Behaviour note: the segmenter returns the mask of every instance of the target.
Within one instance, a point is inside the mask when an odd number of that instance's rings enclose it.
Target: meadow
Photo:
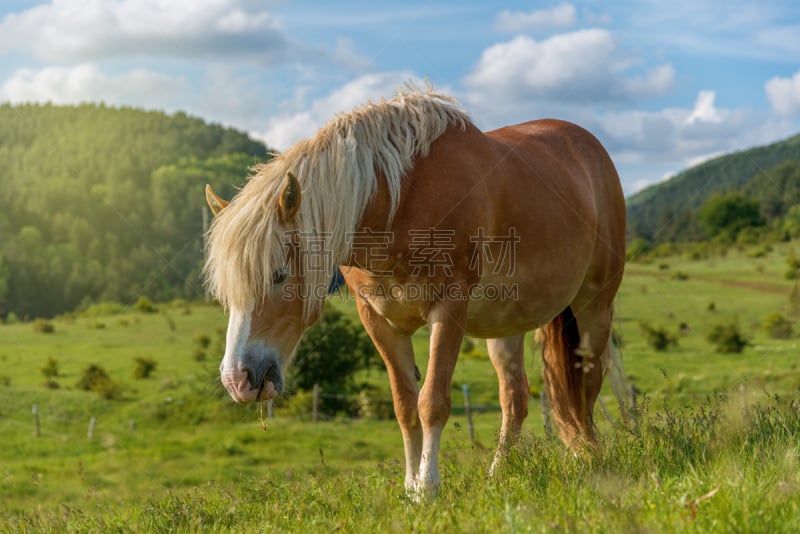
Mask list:
[[[67,531],[315,531],[484,532],[488,531],[665,532],[800,532],[800,404],[799,333],[775,340],[763,329],[764,317],[777,312],[796,322],[799,304],[791,296],[796,282],[785,278],[792,243],[769,250],[732,249],[725,255],[693,260],[680,255],[629,263],[617,305],[616,324],[628,377],[637,390],[636,425],[624,426],[609,388],[600,394],[608,414],[598,407],[595,414],[601,437],[600,453],[591,460],[578,459],[545,434],[540,401],[541,363],[531,335],[527,362],[532,395],[522,442],[496,478],[487,477],[500,417],[495,376],[482,346],[458,363],[453,384],[454,411],[443,438],[441,491],[432,500],[414,504],[403,492],[402,441],[395,421],[330,417],[316,424],[289,405],[278,409],[263,429],[258,407],[233,405],[217,381],[226,318],[219,306],[175,302],[153,313],[98,307],[52,321],[53,333],[40,333],[31,322],[0,325],[0,531],[60,532]],[[118,397],[109,400],[75,386],[88,365],[102,364],[118,387]],[[706,335],[715,325],[735,323],[749,343],[741,353],[717,353]],[[670,333],[677,344],[656,352],[644,337],[642,322]],[[461,397],[461,385],[469,385],[475,407],[475,443],[469,440]],[[385,373],[374,369],[363,377],[383,400],[390,395]],[[136,357],[158,363],[151,377],[135,379]],[[425,367],[426,331],[414,340],[421,369]],[[58,361],[58,374],[47,381],[41,370],[51,358]],[[354,315],[353,302],[340,299],[328,303]],[[40,436],[34,436],[33,404],[39,409]],[[92,437],[87,436],[90,418],[96,419]]]

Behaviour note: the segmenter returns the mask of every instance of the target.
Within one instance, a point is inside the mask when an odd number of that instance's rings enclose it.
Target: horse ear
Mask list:
[[[302,195],[299,181],[291,172],[287,172],[286,183],[280,195],[279,204],[279,211],[281,222],[285,223],[291,220],[299,209]]]
[[[229,202],[223,199],[214,193],[210,185],[206,183],[205,189],[205,193],[207,202],[214,216],[215,216],[223,209],[227,206]]]

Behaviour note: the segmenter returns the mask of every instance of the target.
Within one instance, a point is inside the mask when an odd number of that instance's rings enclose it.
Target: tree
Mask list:
[[[93,302],[108,300],[130,303],[143,291],[157,302],[177,298],[193,299],[202,296],[202,231],[203,187],[207,181],[228,197],[246,179],[249,167],[268,158],[266,146],[242,133],[178,113],[172,114],[89,105],[72,106],[28,105],[13,106],[0,104],[0,175],[4,179],[0,194],[0,316],[47,317]]]
[[[734,241],[739,233],[743,228],[763,226],[764,222],[760,214],[759,205],[757,201],[746,198],[738,192],[723,195],[719,194],[712,195],[700,211],[700,221],[704,231],[709,238],[714,238],[720,236]]]

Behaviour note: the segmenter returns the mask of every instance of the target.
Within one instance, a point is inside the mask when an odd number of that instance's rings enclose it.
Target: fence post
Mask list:
[[[129,430],[131,433],[135,432],[135,423],[134,419],[130,419],[129,422]]]
[[[40,437],[40,423],[38,405],[33,403],[32,411],[34,418],[35,427],[34,436],[36,437]]]
[[[468,384],[463,384],[462,389],[464,397],[464,403],[465,413],[467,420],[470,442],[473,443],[475,442],[474,430],[474,426],[472,417],[471,408],[469,388]]]
[[[88,439],[92,439],[93,437],[94,432],[96,423],[96,417],[92,416],[90,419],[87,434]]]
[[[319,416],[319,384],[315,383],[313,387],[312,412],[312,422],[317,423]]]
[[[544,427],[545,433],[547,437],[552,437],[553,435],[550,406],[549,401],[547,394],[546,389],[543,388],[540,395],[541,403],[541,407],[543,415],[544,423]]]

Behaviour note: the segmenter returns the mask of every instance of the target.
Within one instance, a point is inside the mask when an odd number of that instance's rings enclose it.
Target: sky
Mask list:
[[[456,98],[478,126],[486,130],[537,118],[561,118],[581,124],[602,140],[617,165],[627,196],[688,167],[725,152],[771,143],[800,132],[800,1],[672,0],[541,2],[501,1],[308,2],[233,0],[4,0],[0,3],[0,102],[101,103],[187,113],[243,130],[279,151],[312,134],[335,115],[371,100],[392,96],[403,83],[425,80]]]

